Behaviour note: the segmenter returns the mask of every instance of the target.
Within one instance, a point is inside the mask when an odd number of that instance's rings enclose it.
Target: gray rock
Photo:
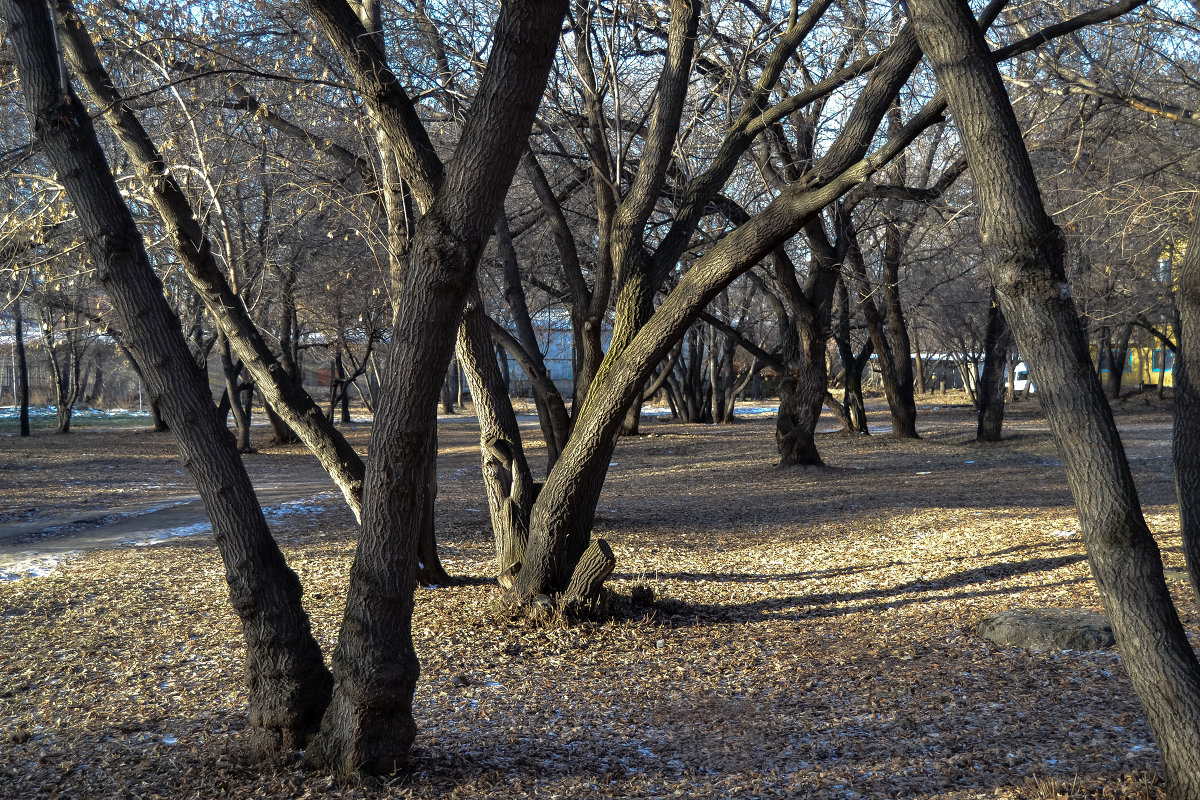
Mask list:
[[[1082,609],[1046,608],[1018,608],[990,614],[981,622],[978,629],[981,637],[1000,645],[1022,647],[1036,651],[1061,649],[1082,650],[1094,650],[1110,648],[1115,644],[1111,626],[1103,615]]]
[[[1164,568],[1164,577],[1169,582],[1183,582],[1185,583],[1189,581],[1188,573],[1184,570],[1180,570],[1171,568]]]

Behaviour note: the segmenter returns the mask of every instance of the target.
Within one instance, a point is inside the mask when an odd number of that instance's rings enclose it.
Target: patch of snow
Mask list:
[[[46,577],[52,573],[55,567],[74,553],[66,553],[53,556],[42,556],[16,562],[5,568],[0,568],[0,581],[12,581],[30,578]]]

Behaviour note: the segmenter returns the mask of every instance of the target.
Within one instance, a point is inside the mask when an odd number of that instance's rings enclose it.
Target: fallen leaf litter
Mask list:
[[[293,767],[262,769],[247,760],[241,640],[212,542],[204,534],[148,547],[103,550],[70,560],[43,577],[0,584],[0,797],[613,797],[818,797],[823,798],[1160,797],[1160,761],[1116,651],[1033,653],[990,645],[974,634],[986,613],[1019,605],[1099,608],[1058,458],[1031,402],[1009,413],[1012,439],[999,445],[973,444],[967,408],[922,409],[920,442],[826,435],[819,442],[831,470],[813,473],[775,468],[769,418],[715,428],[648,422],[643,437],[621,441],[597,515],[596,532],[611,541],[619,563],[610,585],[621,613],[615,619],[538,625],[506,615],[498,604],[473,428],[462,421],[443,424],[438,526],[444,564],[465,585],[419,591],[413,632],[423,669],[414,708],[420,730],[411,773],[378,782],[348,783]],[[329,653],[335,639],[354,540],[350,515],[329,496],[271,523],[302,581],[317,636]],[[36,473],[21,472],[20,503],[68,480],[87,482],[99,451],[128,476],[147,455],[169,453],[170,440],[138,432],[73,434]],[[1169,461],[1152,441],[1131,453],[1147,513],[1169,566],[1182,569]],[[275,450],[250,468],[282,471],[309,458],[298,450]],[[1197,633],[1196,609],[1185,582],[1171,583],[1188,632]],[[0,469],[17,476],[22,450],[5,443]],[[145,470],[148,484],[179,467],[162,457]],[[1165,414],[1130,412],[1139,424],[1163,425]],[[53,501],[65,507],[81,499],[59,489]]]

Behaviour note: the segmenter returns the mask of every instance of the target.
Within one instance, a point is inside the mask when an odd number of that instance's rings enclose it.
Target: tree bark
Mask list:
[[[457,359],[469,384],[480,429],[482,468],[497,556],[497,576],[516,575],[523,561],[528,529],[529,514],[534,498],[534,484],[523,449],[518,424],[495,357],[489,327],[477,287],[468,298],[457,338]]]
[[[1200,598],[1200,383],[1195,376],[1200,370],[1200,202],[1193,202],[1193,218],[1188,239],[1188,245],[1179,272],[1176,293],[1178,320],[1174,374],[1174,413],[1173,458],[1180,511],[1181,536],[1193,590]],[[1164,349],[1162,374],[1166,372],[1166,353]]]
[[[980,228],[986,258],[1003,312],[1035,377],[1041,402],[1059,447],[1075,499],[1092,570],[1130,676],[1156,738],[1165,765],[1168,793],[1173,799],[1200,798],[1200,667],[1170,599],[1158,548],[1144,520],[1120,439],[1098,380],[1088,364],[1088,352],[1063,267],[1063,237],[1045,212],[1018,123],[982,35],[964,0],[911,0],[909,7],[920,42],[947,97],[965,147],[980,208]]]
[[[1132,335],[1133,323],[1127,323],[1121,327],[1117,340],[1117,346],[1114,350],[1106,342],[1105,346],[1108,363],[1108,370],[1106,384],[1106,392],[1109,399],[1118,399],[1120,396],[1123,377],[1129,356],[1129,345]]]
[[[24,337],[24,324],[20,299],[19,295],[14,299],[13,310],[15,325],[15,339],[17,370],[17,399],[19,406],[19,428],[21,437],[30,437],[29,410],[29,374]]]
[[[997,442],[1001,440],[1005,403],[1005,388],[1004,374],[1008,361],[1008,353],[1011,348],[1011,332],[1000,310],[993,288],[991,295],[984,348],[984,364],[978,394],[979,403],[976,440],[982,442]]]
[[[287,435],[280,420],[305,443],[334,481],[357,517],[360,512],[364,464],[359,456],[303,388],[295,376],[272,354],[241,300],[229,284],[215,260],[212,247],[184,193],[138,119],[124,101],[98,57],[93,43],[69,0],[56,0],[61,20],[59,27],[65,54],[142,179],[189,280],[263,394],[266,404],[278,418],[273,420],[280,438]]]
[[[453,351],[454,334],[482,252],[500,210],[542,94],[566,8],[561,0],[514,0],[501,5],[489,59],[453,155],[444,171],[410,100],[387,67],[382,48],[342,0],[309,0],[308,6],[330,40],[388,142],[424,214],[416,225],[393,323],[392,347],[370,443],[364,493],[362,529],[351,572],[345,612],[333,661],[335,685],[329,708],[308,753],[316,763],[340,772],[387,773],[405,765],[416,731],[411,702],[419,671],[411,634],[417,546],[428,494],[426,465],[440,383]]]
[[[253,451],[250,442],[250,420],[242,401],[239,386],[239,376],[242,365],[234,363],[227,339],[222,335],[218,344],[225,383],[225,398],[228,403],[228,407],[234,418],[236,432],[237,448],[240,453],[249,453]],[[225,415],[221,414],[222,420]]]
[[[865,414],[865,405],[863,397],[862,374],[873,350],[873,341],[868,337],[860,353],[855,354],[850,334],[850,308],[848,292],[843,279],[839,277],[836,288],[835,301],[835,317],[834,336],[843,368],[843,408],[847,433],[853,432],[867,434],[869,429]]]
[[[885,320],[873,298],[873,292],[866,273],[866,267],[857,242],[857,236],[852,227],[847,235],[850,239],[846,261],[857,284],[859,303],[873,344],[892,421],[892,437],[912,439],[918,438],[915,421],[915,400],[913,391],[909,341],[903,319],[893,322],[890,318]],[[887,301],[887,314],[902,313],[899,300],[897,280],[893,272],[885,281],[891,288]],[[894,264],[884,269],[893,271],[898,268]],[[885,262],[889,260],[889,254],[885,254]],[[891,256],[898,263],[898,256]]]
[[[0,13],[7,21],[20,78],[38,140],[72,200],[100,281],[108,292],[129,347],[141,365],[152,402],[159,403],[204,502],[225,567],[231,602],[239,617],[246,643],[251,722],[255,749],[266,754],[301,747],[318,722],[329,695],[330,680],[301,602],[301,587],[270,535],[250,482],[229,435],[219,421],[205,381],[189,353],[179,321],[164,299],[162,284],[151,270],[140,235],[112,176],[86,110],[71,91],[60,61],[45,5],[37,0],[2,0]]]

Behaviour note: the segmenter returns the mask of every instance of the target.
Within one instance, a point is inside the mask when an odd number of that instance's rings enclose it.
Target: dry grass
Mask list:
[[[828,472],[783,471],[773,466],[770,419],[715,428],[647,422],[643,437],[620,443],[595,526],[619,555],[612,590],[627,599],[639,585],[654,589],[653,604],[623,603],[623,617],[602,623],[535,626],[494,613],[493,566],[473,428],[466,422],[443,423],[438,522],[445,565],[467,585],[419,592],[414,634],[424,670],[414,703],[420,731],[411,773],[378,783],[348,784],[296,769],[261,770],[246,760],[242,648],[212,544],[200,537],[152,547],[102,550],[68,562],[48,577],[0,585],[0,797],[36,797],[670,797],[1158,798],[1160,763],[1117,653],[1035,653],[995,647],[973,635],[977,622],[989,612],[1018,605],[1097,606],[1058,457],[1030,402],[1012,415],[1012,439],[999,445],[976,445],[967,408],[922,409],[922,442],[823,436]],[[98,463],[151,485],[177,469],[166,439],[148,434],[95,432],[33,442],[0,441],[0,475],[24,476],[6,496],[21,505],[89,480]],[[308,512],[279,518],[274,527],[302,581],[318,638],[332,648],[354,542],[350,516],[329,498]],[[1149,519],[1172,566],[1181,566],[1162,412],[1130,408],[1121,419],[1142,437],[1130,447]],[[274,452],[250,458],[251,469],[271,475],[312,469],[302,452]],[[1196,608],[1183,583],[1172,583],[1185,624],[1196,632]],[[39,473],[22,473],[23,459],[40,455]]]

